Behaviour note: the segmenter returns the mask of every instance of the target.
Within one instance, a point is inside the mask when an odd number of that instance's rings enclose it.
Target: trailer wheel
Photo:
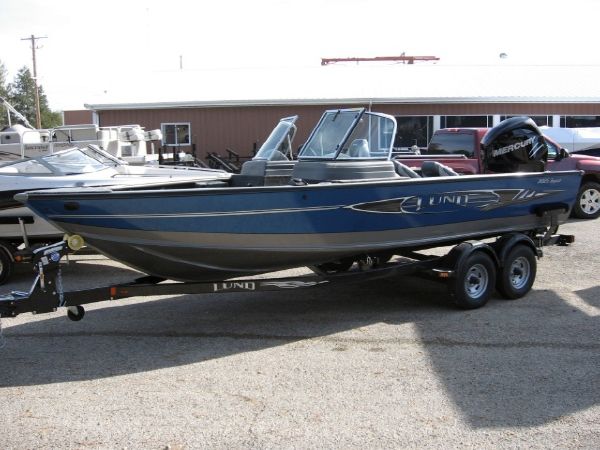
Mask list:
[[[489,255],[481,251],[475,251],[468,256],[465,260],[458,265],[454,282],[450,285],[451,293],[454,301],[460,308],[467,309],[474,309],[485,305],[489,299],[494,289],[496,274],[495,264]]]
[[[506,299],[517,299],[522,297],[530,291],[536,276],[537,266],[537,261],[533,250],[527,245],[520,244],[511,249],[502,263],[502,268],[499,272],[496,287],[499,293]]]
[[[85,310],[83,306],[79,305],[75,305],[77,306],[69,306],[67,309],[67,315],[70,320],[74,321],[78,321],[82,320],[85,314]]]
[[[577,195],[575,203],[572,210],[572,215],[577,218],[584,219],[593,219],[600,216],[600,184],[592,181],[583,183]]]
[[[5,283],[9,278],[12,273],[14,263],[8,250],[4,246],[0,245],[0,285]]]

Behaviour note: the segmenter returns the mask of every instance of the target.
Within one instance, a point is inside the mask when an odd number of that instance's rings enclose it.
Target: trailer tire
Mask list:
[[[600,216],[600,183],[592,181],[584,182],[578,192],[575,203],[572,210],[572,216],[582,219],[593,219]]]
[[[508,253],[502,262],[502,267],[498,274],[496,289],[505,299],[517,299],[522,297],[529,292],[535,280],[537,268],[537,261],[534,252],[530,246],[522,244],[516,244]]]
[[[496,276],[496,267],[491,257],[486,253],[482,251],[474,251],[463,260],[457,264],[455,279],[450,284],[451,295],[456,305],[463,309],[474,309],[484,306],[488,301],[494,289]]]
[[[13,270],[14,263],[8,249],[1,245],[0,246],[0,285],[5,283],[11,275]]]

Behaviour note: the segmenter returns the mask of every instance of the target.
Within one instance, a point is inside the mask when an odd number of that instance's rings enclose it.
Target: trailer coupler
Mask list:
[[[64,306],[65,301],[60,268],[60,261],[67,251],[67,244],[64,240],[35,250],[33,254],[32,263],[36,276],[29,292],[14,291],[6,295],[0,296],[0,317],[14,317],[23,312],[42,313],[55,311],[59,307]]]

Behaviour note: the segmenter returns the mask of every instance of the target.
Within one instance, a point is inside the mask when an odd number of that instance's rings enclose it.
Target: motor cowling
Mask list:
[[[481,152],[484,171],[495,173],[506,173],[523,171],[530,172],[541,172],[545,170],[548,153],[548,147],[540,130],[532,119],[527,117],[515,117],[503,121],[495,127],[489,130],[481,142]]]

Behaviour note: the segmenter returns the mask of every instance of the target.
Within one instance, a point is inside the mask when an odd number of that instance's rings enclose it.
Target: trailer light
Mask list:
[[[433,274],[439,278],[447,279],[450,278],[453,272],[452,270],[442,269],[433,269]]]
[[[78,235],[72,235],[67,238],[67,244],[71,250],[76,251],[81,249],[84,245],[84,241],[82,237]]]

